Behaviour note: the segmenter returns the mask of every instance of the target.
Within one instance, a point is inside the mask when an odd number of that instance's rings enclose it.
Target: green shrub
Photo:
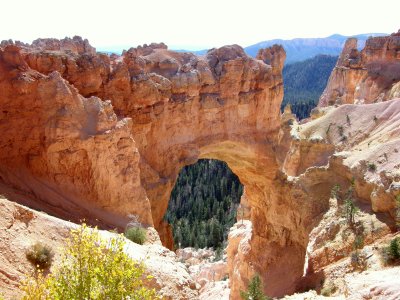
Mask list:
[[[72,299],[76,300],[87,299],[99,300],[104,299],[138,299],[145,300],[158,299],[155,289],[149,289],[144,286],[145,270],[144,265],[131,259],[124,251],[125,241],[122,235],[105,240],[96,229],[91,229],[84,224],[78,228],[71,230],[70,238],[66,241],[65,252],[62,256],[60,264],[52,273],[45,278],[40,271],[33,277],[28,277],[22,284],[20,288],[24,293],[22,300]]]
[[[146,230],[141,227],[131,227],[127,229],[124,234],[126,238],[127,238],[133,242],[138,244],[143,245],[146,240]]]
[[[381,249],[381,255],[385,264],[387,265],[391,265],[400,263],[400,237],[396,237],[390,241],[389,245]]]
[[[377,170],[377,166],[373,163],[368,163],[368,164],[367,166],[369,171],[371,172],[375,172]]]
[[[394,260],[396,260],[400,259],[400,251],[399,247],[400,239],[398,236],[397,238],[395,238],[390,242],[389,249],[389,253]]]
[[[248,290],[246,292],[242,291],[240,291],[240,295],[243,300],[268,300],[272,299],[268,297],[263,293],[262,283],[260,278],[259,275],[255,275],[251,280],[248,286]]]
[[[353,247],[355,250],[362,249],[364,245],[364,236],[362,235],[357,235],[356,234],[355,239],[353,243]]]
[[[330,285],[324,286],[321,290],[321,295],[328,297],[335,293],[337,289],[337,286],[333,284],[328,284]]]
[[[359,210],[359,208],[355,205],[354,201],[350,198],[349,198],[345,200],[345,214],[347,221],[349,225],[353,225],[355,221],[355,215]]]
[[[51,248],[45,245],[40,242],[37,242],[29,248],[26,253],[26,256],[29,261],[38,269],[42,270],[47,268],[51,265],[54,254]]]
[[[340,185],[338,184],[337,184],[333,186],[331,190],[331,197],[334,198],[338,198],[339,193],[341,189]]]

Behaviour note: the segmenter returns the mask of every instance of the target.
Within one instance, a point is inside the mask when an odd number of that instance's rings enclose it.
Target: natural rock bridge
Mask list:
[[[0,188],[12,199],[63,218],[77,221],[84,219],[105,227],[124,227],[130,214],[138,214],[143,223],[157,229],[165,245],[171,246],[171,232],[162,219],[167,207],[171,191],[181,168],[201,158],[210,158],[225,161],[246,187],[241,202],[249,207],[253,231],[248,250],[241,259],[241,268],[230,275],[232,293],[231,298],[235,299],[254,273],[261,273],[268,295],[279,296],[295,291],[302,276],[310,233],[329,208],[329,192],[333,183],[330,179],[334,174],[339,182],[346,182],[349,176],[338,167],[312,168],[299,177],[308,167],[326,165],[335,148],[330,144],[296,138],[289,125],[294,122],[291,113],[280,114],[280,107],[283,96],[282,70],[285,57],[284,49],[278,45],[261,51],[256,59],[248,57],[240,47],[235,45],[210,50],[204,57],[170,51],[161,43],[128,50],[122,56],[99,54],[84,40],[76,38],[61,40],[37,40],[31,45],[3,43],[0,49],[0,131],[3,137],[0,143]]]

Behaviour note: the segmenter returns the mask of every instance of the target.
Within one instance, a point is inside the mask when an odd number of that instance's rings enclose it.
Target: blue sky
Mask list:
[[[278,38],[289,39],[297,37],[322,37],[337,33],[348,35],[377,32],[388,33],[396,31],[400,28],[400,0],[365,1],[357,0],[276,0],[272,1],[266,0],[196,0],[144,0],[140,1],[130,0],[97,1],[91,0],[71,0],[67,1],[49,0],[21,0],[17,1],[3,1],[2,6],[2,15],[0,19],[0,40],[11,39],[29,42],[38,37],[51,37],[60,38],[77,35],[87,38],[97,48],[134,46],[154,42],[164,42],[172,48],[199,49],[215,47],[234,43],[246,46],[265,40]]]

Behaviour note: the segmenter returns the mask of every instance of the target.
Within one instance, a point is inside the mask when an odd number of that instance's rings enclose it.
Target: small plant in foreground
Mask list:
[[[85,224],[71,231],[70,238],[66,241],[65,252],[61,257],[60,265],[45,278],[40,271],[33,276],[29,277],[21,284],[20,288],[24,293],[23,300],[71,299],[136,299],[147,300],[158,299],[154,289],[149,289],[144,286],[145,270],[143,263],[132,260],[124,251],[125,239],[120,235],[106,239],[101,236],[97,229],[88,228]]]
[[[334,198],[338,198],[338,195],[341,189],[341,188],[339,184],[337,184],[333,186],[331,190],[331,197]]]
[[[367,258],[365,254],[361,251],[359,251],[363,248],[364,244],[364,236],[360,234],[357,234],[354,239],[353,246],[354,252],[352,252],[351,257],[351,264],[354,270],[364,271],[367,267]]]
[[[143,245],[146,240],[146,231],[144,228],[140,227],[131,227],[127,229],[126,228],[125,234],[124,232],[125,237],[133,242],[138,244]]]
[[[391,265],[400,263],[400,237],[395,237],[397,238],[392,239],[388,246],[387,246],[382,249],[381,248],[381,253],[383,260],[386,265]]]
[[[394,260],[396,260],[400,259],[400,245],[399,247],[400,242],[400,238],[398,237],[394,239],[390,242],[389,248],[389,252],[391,256]]]
[[[375,172],[377,169],[377,167],[375,163],[368,163],[368,164],[367,166],[369,171],[371,172]]]
[[[337,286],[335,284],[331,283],[325,286],[321,289],[321,295],[326,296],[326,297],[330,296],[336,292],[337,288]]]
[[[39,269],[35,271],[34,276],[29,276],[22,281],[20,288],[24,293],[24,294],[21,300],[47,300],[54,299],[50,297],[50,292],[48,284],[43,274],[43,271]]]
[[[26,253],[26,256],[29,261],[30,262],[38,269],[42,270],[46,269],[51,266],[52,261],[54,254],[51,248],[47,246],[40,242],[37,242],[29,248]]]
[[[128,216],[130,220],[127,226],[124,234],[126,238],[127,238],[133,242],[138,244],[143,245],[146,240],[146,231],[139,220],[139,216],[137,215],[131,214]]]
[[[362,249],[364,245],[364,237],[361,235],[357,235],[356,234],[355,239],[353,243],[353,248],[356,250]]]
[[[240,293],[241,298],[244,300],[268,300],[272,299],[268,297],[263,293],[262,283],[260,278],[259,275],[255,275],[251,280],[248,286],[248,290],[246,292],[242,291]]]

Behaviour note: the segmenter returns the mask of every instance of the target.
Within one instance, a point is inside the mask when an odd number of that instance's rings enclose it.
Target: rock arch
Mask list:
[[[243,261],[249,267],[232,282],[232,298],[238,297],[239,290],[244,288],[252,274],[261,273],[270,295],[282,295],[295,291],[298,279],[302,276],[309,232],[318,215],[327,205],[300,202],[305,198],[303,188],[294,189],[283,174],[284,158],[289,146],[287,120],[281,120],[280,105],[283,95],[282,71],[285,54],[282,47],[276,46],[260,52],[257,60],[248,57],[239,46],[231,46],[210,50],[205,57],[197,57],[190,54],[177,54],[157,45],[129,50],[123,58],[132,77],[132,86],[140,86],[141,103],[135,107],[136,101],[130,100],[131,95],[114,98],[108,92],[113,90],[114,83],[111,79],[104,91],[104,98],[112,97],[115,110],[132,118],[133,124],[132,132],[141,156],[140,167],[142,182],[151,203],[153,222],[167,245],[170,240],[170,233],[167,226],[162,221],[179,169],[201,158],[224,160],[245,186],[246,201],[251,208],[251,217],[253,228],[250,250]]]
[[[292,136],[290,125],[294,118],[287,112],[281,117],[280,106],[283,95],[282,71],[285,53],[282,47],[276,46],[261,51],[256,59],[248,57],[240,47],[235,45],[210,50],[204,57],[170,51],[161,43],[128,50],[121,56],[96,54],[86,41],[75,37],[62,42],[41,40],[31,45],[2,43],[0,50],[0,111],[2,118],[0,128],[3,138],[0,142],[0,162],[1,190],[17,201],[64,218],[77,221],[82,218],[105,227],[124,227],[131,213],[139,215],[143,223],[156,228],[167,245],[169,230],[162,221],[170,195],[180,168],[201,158],[212,158],[225,161],[245,186],[245,200],[251,209],[252,236],[242,260],[245,267],[240,269],[238,274],[232,274],[232,298],[237,299],[239,290],[244,288],[252,274],[261,273],[267,291],[272,296],[280,296],[294,291],[302,275],[309,233],[327,209],[331,182],[326,169],[307,169],[307,176],[292,178],[286,175],[299,175],[309,167],[326,165],[334,147],[327,144],[304,141]]]
[[[280,125],[280,105],[283,95],[283,89],[281,72],[285,56],[282,47],[275,46],[260,53],[259,60],[249,58],[239,46],[229,46],[209,51],[205,57],[168,51],[164,45],[152,45],[129,50],[120,57],[110,57],[68,45],[83,42],[77,38],[58,44],[54,41],[41,41],[32,46],[5,45],[1,53],[2,114],[8,122],[2,126],[3,139],[1,161],[2,182],[26,194],[22,202],[68,219],[98,219],[101,225],[123,226],[129,213],[139,214],[143,223],[157,228],[164,240],[168,242],[168,230],[162,222],[172,188],[181,167],[200,158],[214,158],[225,161],[245,185],[247,198],[252,209],[253,232],[252,249],[247,261],[253,272],[260,272],[264,267],[279,266],[286,258],[297,263],[290,265],[293,275],[286,274],[288,280],[271,284],[270,289],[273,295],[293,291],[293,281],[301,273],[307,238],[306,234],[294,236],[291,230],[301,222],[298,207],[293,207],[291,214],[279,209],[281,191],[273,187],[281,170],[277,152]],[[269,251],[262,254],[259,249],[272,249],[278,255],[287,245],[292,245],[286,255],[280,259],[272,258]],[[265,211],[282,216],[268,219]],[[20,109],[30,102],[31,110]],[[17,132],[31,134],[22,138]],[[269,243],[280,243],[279,247],[272,247]],[[276,270],[264,279],[276,276]],[[103,102],[95,96],[112,101]],[[69,53],[63,49],[66,43]]]

